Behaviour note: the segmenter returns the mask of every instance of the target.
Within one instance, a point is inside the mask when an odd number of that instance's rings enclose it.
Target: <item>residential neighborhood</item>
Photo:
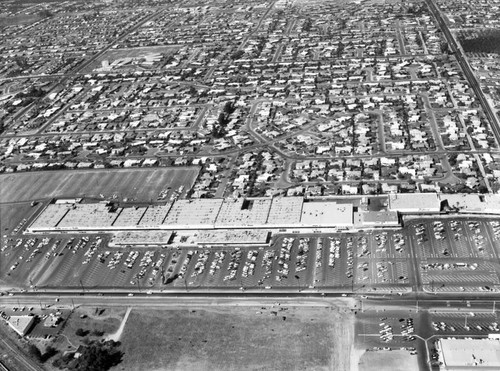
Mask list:
[[[193,166],[201,170],[189,197],[256,196],[292,192],[299,187],[314,194],[365,194],[401,192],[498,192],[498,136],[464,75],[439,27],[432,22],[430,13],[421,1],[354,2],[346,4],[314,2],[257,0],[238,5],[207,1],[173,2],[171,9],[154,12],[155,2],[143,3],[139,10],[126,0],[105,7],[102,2],[40,4],[25,11],[6,4],[0,10],[5,17],[18,14],[38,20],[2,27],[2,63],[0,74],[0,171],[5,173],[62,169]],[[494,108],[497,104],[494,57],[475,54],[470,61]],[[469,17],[448,17],[452,29],[470,33],[474,23]],[[460,15],[458,2],[443,2],[443,9]]]

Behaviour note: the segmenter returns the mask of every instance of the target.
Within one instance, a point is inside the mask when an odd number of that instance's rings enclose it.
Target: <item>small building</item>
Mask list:
[[[243,229],[239,230],[220,230],[200,231],[197,238],[197,243],[201,245],[209,244],[214,245],[264,245],[269,243],[270,239],[271,233],[266,230],[260,229]]]
[[[53,313],[50,313],[50,315],[48,315],[43,324],[46,327],[55,327],[62,321],[62,317]]]
[[[34,326],[36,318],[36,316],[30,315],[25,315],[21,316],[10,316],[7,321],[8,325],[17,333],[21,336],[24,336],[29,333]]]
[[[397,212],[393,211],[368,211],[360,213],[363,227],[396,227],[400,226],[399,220]]]

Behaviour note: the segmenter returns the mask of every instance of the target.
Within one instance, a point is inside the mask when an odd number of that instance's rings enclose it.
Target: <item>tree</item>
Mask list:
[[[33,344],[30,344],[28,347],[28,353],[34,358],[38,361],[41,361],[42,359],[42,355],[38,347]]]
[[[56,348],[55,348],[51,346],[48,346],[45,351],[41,358],[42,363],[44,363],[45,362],[59,352],[58,351]]]
[[[120,363],[122,359],[123,353],[116,348],[117,344],[113,341],[109,341],[105,342],[91,342],[88,346],[84,348],[78,360],[75,370],[88,371],[104,371]]]
[[[67,354],[57,358],[53,363],[53,366],[62,369],[68,369],[74,371],[105,371],[117,365],[121,362],[123,354],[120,350],[116,349],[120,344],[113,341],[99,342],[101,341],[92,341],[81,350],[80,356],[76,359],[72,354]]]
[[[81,336],[81,337],[85,336],[90,332],[87,330],[85,330],[81,328],[78,328],[75,333],[77,336]]]

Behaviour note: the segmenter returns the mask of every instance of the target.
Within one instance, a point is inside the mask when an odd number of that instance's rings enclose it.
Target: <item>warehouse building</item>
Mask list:
[[[500,341],[487,339],[439,339],[436,344],[439,355],[439,359],[441,363],[440,369],[444,371],[486,370],[500,370]]]

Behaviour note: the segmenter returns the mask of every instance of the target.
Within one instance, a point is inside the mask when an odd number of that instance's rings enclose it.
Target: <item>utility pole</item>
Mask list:
[[[82,288],[82,292],[84,293],[85,291],[83,283],[81,279],[79,281]]]

